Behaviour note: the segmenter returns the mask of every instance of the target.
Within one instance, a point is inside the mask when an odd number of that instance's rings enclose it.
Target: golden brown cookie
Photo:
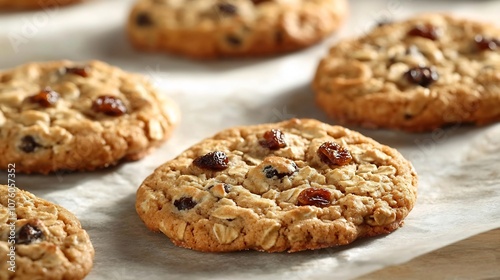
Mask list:
[[[90,271],[93,265],[94,250],[88,235],[82,228],[76,217],[65,209],[59,206],[36,197],[30,193],[18,189],[14,187],[10,188],[4,185],[0,185],[0,279],[48,279],[52,280],[65,279],[83,279]]]
[[[233,128],[224,131],[193,146],[174,159],[157,168],[142,184],[137,193],[136,210],[149,229],[162,232],[176,245],[201,251],[218,252],[245,250],[255,250],[272,252],[287,251],[291,252],[349,244],[358,238],[389,233],[400,227],[415,203],[417,191],[417,176],[411,164],[396,151],[358,133],[339,126],[330,126],[315,120],[303,120],[293,119],[285,122]]]
[[[0,72],[0,156],[0,168],[5,169],[10,162],[16,164],[16,171],[28,173],[46,173],[62,170],[77,171],[92,170],[113,165],[122,160],[136,160],[142,158],[152,149],[166,140],[179,120],[178,107],[170,99],[162,98],[144,76],[128,73],[99,61],[82,62],[58,61],[51,62],[26,64],[10,70]]]
[[[146,51],[161,51],[180,54],[196,58],[214,58],[224,56],[253,56],[287,52],[307,47],[321,40],[339,28],[348,12],[348,4],[346,0],[294,0],[290,1],[276,0],[138,0],[130,15],[127,27],[128,34],[131,42],[138,49]]]
[[[0,0],[0,10],[18,10],[35,9],[39,9],[50,8],[72,4],[83,1],[81,0]]]
[[[342,41],[331,49],[328,55],[320,63],[313,84],[316,94],[317,103],[326,113],[342,123],[350,123],[372,128],[390,128],[416,132],[427,131],[451,124],[486,124],[500,120],[500,29],[490,24],[438,14],[420,16],[399,22],[383,25],[374,29],[368,34],[359,38]]]

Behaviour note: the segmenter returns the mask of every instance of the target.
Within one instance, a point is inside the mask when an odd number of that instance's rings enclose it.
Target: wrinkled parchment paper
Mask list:
[[[200,140],[224,128],[239,125],[278,121],[294,117],[309,117],[334,123],[315,107],[309,84],[319,59],[336,40],[364,33],[379,20],[403,18],[421,11],[447,11],[500,24],[498,17],[499,1],[464,1],[360,0],[352,1],[351,18],[339,35],[333,36],[322,44],[297,53],[262,59],[199,62],[163,55],[137,53],[128,45],[123,26],[133,0],[96,0],[62,9],[0,14],[0,68],[9,68],[28,61],[66,59],[79,60],[100,59],[128,70],[145,74],[167,95],[177,101],[183,112],[182,122],[170,141],[143,160],[96,172],[45,176],[17,175],[17,184],[41,197],[60,204],[77,215],[90,235],[96,250],[95,266],[88,279],[283,279],[339,279],[352,278],[389,265],[405,262],[417,256],[465,238],[500,226],[500,124],[480,128],[457,126],[425,134],[408,134],[396,132],[356,129],[382,143],[395,147],[413,162],[420,176],[419,196],[416,206],[407,218],[403,228],[387,236],[361,240],[344,247],[290,254],[273,254],[250,252],[218,254],[200,253],[175,247],[164,235],[148,232],[134,210],[135,191],[142,181],[154,168]],[[0,183],[7,182],[7,174],[0,171]]]

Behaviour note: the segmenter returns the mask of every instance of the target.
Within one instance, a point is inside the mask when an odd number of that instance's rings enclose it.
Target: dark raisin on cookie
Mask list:
[[[405,113],[403,117],[404,117],[405,120],[409,120],[413,119],[414,116],[411,114]]]
[[[36,103],[45,108],[52,107],[56,104],[60,97],[58,93],[54,91],[49,87],[46,87],[38,93],[34,95],[29,97],[29,101],[32,103]]]
[[[37,227],[30,224],[26,224],[17,232],[16,237],[16,244],[18,244],[27,245],[32,243],[43,238],[43,232],[38,228]]]
[[[42,146],[36,142],[33,136],[31,136],[29,135],[22,138],[20,144],[18,148],[24,152],[27,153],[31,153],[35,151],[36,149],[37,148]]]
[[[330,205],[331,203],[331,193],[329,190],[322,188],[308,188],[302,191],[301,191],[298,197],[298,205],[301,206],[307,206],[326,207]]]
[[[414,67],[407,71],[404,75],[405,76],[407,81],[413,84],[415,84],[419,85],[423,87],[428,87],[439,79],[439,75],[433,68],[427,67]]]
[[[220,171],[224,170],[229,167],[228,166],[229,159],[225,153],[220,151],[214,151],[216,152],[211,152],[203,156],[196,158],[193,162],[194,165],[200,168],[215,171]]]
[[[494,51],[500,48],[500,40],[492,38],[487,38],[481,35],[476,35],[478,36],[475,36],[474,40],[476,44],[478,49],[481,51],[485,51],[487,50]]]
[[[283,31],[279,30],[275,32],[275,40],[276,44],[280,45],[283,44],[284,40],[284,35]]]
[[[136,16],[135,21],[137,25],[137,26],[144,27],[149,27],[153,25],[154,25],[153,21],[151,18],[150,14],[144,11],[139,13]]]
[[[287,146],[284,135],[280,130],[276,129],[271,129],[273,130],[267,131],[265,132],[263,136],[264,140],[259,141],[260,145],[271,150],[277,150],[283,148]]]
[[[241,45],[242,44],[242,40],[238,37],[234,35],[227,35],[226,37],[226,41],[231,45],[236,47]]]
[[[319,148],[317,152],[318,155],[323,162],[329,165],[337,165],[341,166],[349,164],[353,160],[352,156],[349,151],[345,148],[334,142],[324,142]]]
[[[273,176],[278,176],[278,171],[272,166],[265,166],[263,170],[263,171],[265,174],[266,178],[270,178],[268,179],[275,177]]]
[[[235,5],[228,3],[224,3],[224,2],[223,3],[219,3],[216,7],[218,12],[219,12],[223,15],[228,16],[232,16],[237,14],[237,8]]]
[[[270,0],[252,0],[253,4],[258,5],[266,2],[270,2]]]
[[[83,67],[68,67],[64,68],[64,73],[67,74],[77,75],[82,77],[86,78],[89,76],[90,72],[90,68],[85,66]]]
[[[272,179],[270,178],[276,177],[279,179],[281,179],[287,176],[291,176],[298,171],[298,169],[297,165],[293,162],[292,163],[292,169],[290,172],[280,173],[272,166],[271,165],[267,166],[264,167],[263,171],[266,177],[267,178]]]
[[[124,115],[127,111],[127,109],[122,100],[118,98],[113,96],[103,95],[104,96],[100,96],[93,102],[92,107],[93,110],[98,113],[103,113],[109,116],[120,116]]]
[[[190,197],[183,197],[179,199],[174,201],[174,205],[179,211],[188,210],[189,210],[195,207],[198,204]]]
[[[436,27],[429,24],[425,24],[425,25],[420,24],[409,30],[407,34],[410,36],[416,36],[426,38],[432,40],[437,40],[439,37],[439,31]]]

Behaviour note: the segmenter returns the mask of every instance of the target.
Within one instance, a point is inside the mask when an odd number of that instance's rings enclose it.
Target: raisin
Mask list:
[[[262,3],[269,2],[271,1],[269,0],[252,0],[252,1],[254,5],[258,5]]]
[[[228,164],[229,160],[227,156],[224,152],[218,151],[214,151],[216,152],[211,152],[203,156],[196,158],[193,162],[197,167],[214,171],[221,171],[227,168],[228,168]]]
[[[428,87],[433,83],[438,80],[439,76],[437,72],[433,69],[429,67],[415,67],[413,68],[412,68],[404,74],[408,82],[419,85],[423,87]]]
[[[309,206],[326,207],[330,205],[331,203],[331,194],[329,190],[322,188],[307,188],[300,193],[298,197],[298,205],[301,206]]]
[[[90,68],[88,67],[67,67],[64,69],[64,73],[67,74],[71,74],[80,76],[85,78],[89,76],[90,72]]]
[[[410,114],[406,113],[404,114],[404,118],[405,120],[409,120],[413,119],[414,116]]]
[[[233,35],[230,35],[226,36],[226,41],[231,45],[236,46],[240,46],[242,44],[242,40],[240,38]]]
[[[46,108],[51,107],[55,105],[59,99],[59,94],[51,89],[50,87],[46,87],[38,93],[30,97],[29,96],[29,101],[33,103],[37,103],[41,106]]]
[[[291,176],[292,175],[299,170],[297,166],[293,161],[292,166],[293,170],[289,172],[285,173],[279,173],[274,167],[269,165],[264,167],[263,171],[265,174],[266,178],[272,179],[270,178],[276,177],[279,179],[281,179],[287,176]]]
[[[407,34],[410,36],[416,36],[426,38],[432,40],[437,40],[439,36],[439,32],[437,28],[431,25],[427,24],[425,25],[418,25],[413,28],[414,29],[409,30]]]
[[[152,26],[154,24],[152,18],[151,20],[151,16],[146,12],[141,12],[139,13],[138,13],[135,19],[137,26],[146,27]]]
[[[221,3],[217,4],[217,9],[221,14],[226,15],[232,16],[237,14],[237,7],[232,4],[228,3]]]
[[[93,110],[99,113],[103,113],[109,116],[119,116],[124,115],[127,111],[127,109],[123,103],[119,98],[112,96],[108,96],[104,95],[99,97],[93,102],[92,108]]]
[[[324,142],[319,148],[317,152],[321,160],[325,163],[331,165],[340,165],[340,166],[348,164],[352,161],[352,157],[349,151],[338,144],[334,142]]]
[[[174,206],[180,211],[184,210],[188,210],[193,208],[198,204],[190,197],[183,197],[179,199],[174,201]]]
[[[28,136],[23,137],[19,146],[19,149],[26,153],[31,153],[35,151],[37,147],[41,147],[41,145],[36,142],[34,138],[34,137],[28,135]]]
[[[262,146],[271,150],[277,150],[286,147],[287,145],[285,141],[284,135],[280,130],[276,129],[271,129],[273,130],[267,131],[265,132],[263,137],[265,138],[259,142],[261,146]]]
[[[283,44],[284,40],[284,35],[282,31],[281,30],[277,30],[279,31],[276,31],[275,36],[275,42],[279,45]]]
[[[480,51],[484,51],[489,50],[494,51],[498,49],[496,48],[500,48],[500,40],[496,39],[488,38],[486,38],[480,35],[477,35],[474,40],[475,40],[477,47]]]
[[[273,176],[278,176],[278,171],[272,166],[268,166],[264,167],[263,171],[265,174],[266,178],[270,178],[268,179],[275,177]]]
[[[25,224],[18,232],[16,236],[16,244],[23,244],[25,245],[30,244],[35,241],[40,239],[43,238],[43,232],[35,226],[29,224]]]

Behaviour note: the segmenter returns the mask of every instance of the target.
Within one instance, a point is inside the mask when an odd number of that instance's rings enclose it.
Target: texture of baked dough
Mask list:
[[[344,0],[266,0],[262,1],[248,0],[139,0],[132,10],[128,20],[127,29],[130,40],[137,49],[148,51],[162,51],[180,54],[195,58],[214,58],[224,56],[255,56],[292,51],[309,46],[321,40],[339,28],[348,13],[348,2]]]
[[[482,125],[500,120],[500,29],[492,25],[442,14],[426,14],[401,22],[392,23],[380,26],[360,38],[344,40],[333,47],[319,65],[313,84],[316,94],[317,104],[329,115],[342,123],[355,124],[371,128],[390,128],[416,132],[427,131],[451,124],[473,124]],[[418,66],[433,67],[439,76],[438,80],[427,87],[410,83],[404,75],[409,69]],[[407,33],[418,26],[433,26],[436,30],[437,38],[433,40],[419,36],[412,36]],[[476,42],[477,36],[498,41],[492,50],[481,50]]]
[[[0,0],[0,10],[15,10],[38,9],[53,9],[57,7],[62,6],[73,4],[83,0]]]
[[[36,197],[30,193],[17,189],[13,192],[9,192],[8,187],[0,184],[0,279],[7,280],[43,279],[48,280],[74,280],[83,279],[90,271],[93,265],[94,250],[87,232],[81,228],[80,223],[75,216],[65,209],[59,206]],[[27,224],[35,226],[43,233],[42,237],[28,244],[15,244],[15,250],[16,255],[15,262],[15,273],[9,271],[10,264],[8,263],[11,244],[9,242],[12,221],[9,206],[15,200],[15,212],[17,216],[15,223],[16,231]],[[10,197],[11,193],[16,195]]]
[[[403,220],[414,206],[417,192],[417,176],[411,164],[396,151],[358,133],[339,126],[331,126],[315,120],[303,120],[293,119],[285,122],[228,129],[191,147],[174,159],[160,166],[143,182],[137,193],[136,210],[149,229],[163,232],[175,245],[202,251],[216,252],[246,250],[250,249],[271,252],[286,251],[290,252],[348,244],[360,237],[389,233],[402,225]],[[324,142],[335,142],[348,150],[353,158],[351,163],[341,166],[328,165],[318,157],[318,149]],[[298,205],[298,195],[307,188],[324,189],[331,193],[331,202],[327,207],[303,206]],[[193,165],[194,159],[215,151],[225,152],[228,159],[228,168],[221,171],[212,171]],[[275,151],[261,145],[264,133],[272,129],[279,129],[284,135],[286,146]]]
[[[121,160],[137,160],[146,155],[152,148],[161,144],[167,139],[179,121],[179,109],[170,99],[162,98],[144,76],[128,73],[100,61],[92,61],[81,63],[66,61],[51,62],[26,64],[10,70],[0,72],[0,155],[0,169],[6,169],[8,163],[15,163],[17,172],[34,173],[47,173],[61,170],[80,171],[106,167],[117,163]],[[122,116],[110,116],[92,109],[94,100],[103,95],[112,96],[120,99],[128,111]],[[45,107],[30,99],[47,86],[60,95],[59,100],[53,106]],[[88,72],[87,77],[72,73],[65,69],[85,66]],[[19,148],[27,144],[33,145],[34,150],[27,152]]]

